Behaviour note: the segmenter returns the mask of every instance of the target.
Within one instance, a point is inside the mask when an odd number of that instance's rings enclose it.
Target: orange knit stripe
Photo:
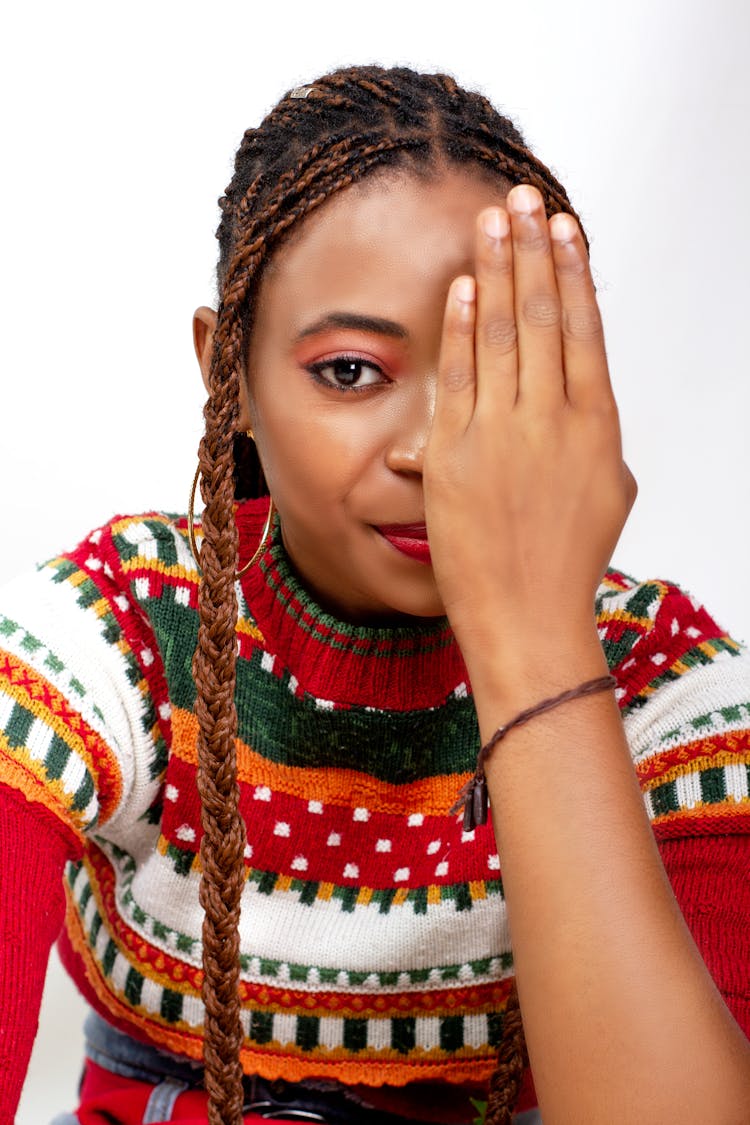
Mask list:
[[[390,784],[354,770],[327,768],[320,769],[295,767],[274,763],[255,752],[247,744],[237,739],[238,777],[241,783],[255,786],[264,785],[276,792],[306,800],[311,791],[324,802],[341,803],[341,794],[355,785],[359,800],[366,801],[369,811],[397,815],[419,812],[427,815],[444,816],[455,800],[457,792],[470,777],[470,773],[439,775],[400,785]],[[176,708],[172,714],[172,753],[184,762],[197,767],[197,718],[190,712]]]
[[[642,788],[650,788],[670,781],[687,772],[750,761],[750,730],[728,731],[679,745],[671,749],[662,751],[637,764],[637,772]]]
[[[750,819],[745,823],[746,816],[750,818],[750,797],[738,802],[733,797],[728,797],[724,802],[697,804],[693,809],[682,809],[657,816],[652,821],[652,825],[655,829],[665,824],[669,824],[674,822],[707,820],[720,822],[724,820],[731,820],[732,825],[739,829],[740,825],[745,824],[745,830],[750,830]]]
[[[69,829],[73,831],[79,838],[83,839],[83,819],[81,813],[73,811],[69,806],[71,795],[65,791],[60,781],[48,779],[42,763],[17,748],[10,750],[5,735],[0,731],[0,781],[24,795],[28,801],[39,804],[46,808]]]

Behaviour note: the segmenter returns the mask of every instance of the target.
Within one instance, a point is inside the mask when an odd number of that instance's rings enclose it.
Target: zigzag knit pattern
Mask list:
[[[241,927],[244,1064],[247,1071],[294,1081],[319,1075],[351,1083],[399,1085],[421,1079],[481,1082],[491,1073],[513,971],[499,860],[490,825],[467,834],[447,811],[472,771],[479,739],[465,666],[445,619],[413,628],[362,628],[345,625],[324,614],[298,584],[278,537],[238,589],[238,766],[248,841]],[[67,961],[80,985],[106,1019],[162,1047],[197,1060],[202,1055],[200,845],[192,659],[198,628],[198,578],[182,519],[157,514],[114,519],[79,546],[5,591],[0,622],[0,780],[51,811],[82,840],[83,860],[67,866]],[[750,659],[691,598],[667,582],[640,583],[611,571],[598,594],[597,619],[646,805],[657,839],[750,831]],[[264,517],[263,503],[247,503],[237,511],[244,556],[257,540]]]

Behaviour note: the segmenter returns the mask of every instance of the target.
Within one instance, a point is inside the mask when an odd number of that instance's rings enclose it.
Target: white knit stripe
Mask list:
[[[676,777],[676,790],[678,802],[682,808],[688,809],[692,809],[702,803],[702,795],[699,772],[693,772]]]
[[[479,1048],[483,1047],[488,1041],[489,1035],[488,1020],[486,1014],[465,1015],[463,1025],[464,1041],[464,1045],[468,1047]]]
[[[741,730],[750,726],[750,701],[748,687],[750,680],[750,654],[744,650],[739,656],[720,652],[711,664],[691,669],[676,680],[663,683],[644,704],[624,717],[624,726],[633,759],[638,763],[667,749],[733,730]],[[719,713],[719,708],[739,707],[737,718],[727,718]],[[712,716],[710,725],[694,726],[692,721],[706,715]]]
[[[724,772],[725,786],[727,795],[733,797],[737,802],[750,799],[750,794],[748,780],[748,771],[747,766],[743,763],[735,763],[724,766]]]
[[[440,1045],[440,1020],[435,1017],[422,1017],[415,1020],[415,1043],[416,1047],[427,1051]]]
[[[243,891],[241,923],[241,952],[246,956],[296,962],[300,955],[299,934],[305,933],[304,956],[308,965],[370,972],[369,983],[350,985],[347,975],[327,986],[312,980],[294,982],[294,989],[314,991],[341,988],[361,994],[403,990],[405,981],[389,988],[380,984],[376,973],[391,971],[395,963],[415,971],[438,965],[450,966],[487,958],[490,950],[510,951],[504,906],[498,895],[477,900],[470,911],[457,911],[452,900],[430,905],[416,923],[410,903],[382,915],[376,903],[345,913],[335,899],[302,906],[297,892],[276,892],[270,896],[256,893],[249,883]],[[197,895],[200,875],[193,870],[188,876],[176,876],[170,859],[156,852],[137,873],[131,883],[133,901],[124,911],[126,924],[155,946],[175,954],[178,932],[194,940],[193,952],[179,951],[178,956],[187,963],[199,964],[202,917]],[[420,991],[430,991],[447,985],[438,971],[429,980],[408,986]],[[472,975],[474,983],[480,984],[503,976],[499,958],[486,974]],[[273,985],[281,982],[276,974],[259,975],[260,961],[254,960],[255,971],[246,973],[247,978]],[[164,937],[154,937],[153,919],[173,932]],[[148,916],[144,924],[135,924],[132,914],[135,904]]]
[[[130,970],[130,965],[126,958],[119,952],[116,955],[110,976],[110,980],[115,989],[119,992],[123,992],[128,974]]]
[[[59,779],[67,793],[74,794],[83,782],[87,773],[87,769],[83,761],[74,754],[71,754]],[[94,804],[96,808],[96,802]]]
[[[282,1046],[286,1044],[294,1044],[297,1024],[297,1020],[295,1014],[285,1013],[279,1013],[274,1016],[273,1025],[273,1036]]]
[[[158,545],[157,540],[152,531],[146,527],[141,518],[128,525],[116,527],[116,534],[127,542],[138,548],[139,555],[144,559],[153,560],[158,559]]]
[[[380,1018],[369,1016],[366,1023],[367,1039],[367,1047],[371,1050],[389,1050],[392,1046],[392,1027],[390,1018]]]
[[[141,993],[140,1002],[141,1006],[147,1010],[155,1014],[160,1013],[161,1007],[161,1002],[164,990],[159,984],[145,977],[144,978]]]
[[[54,731],[39,719],[35,719],[29,731],[27,739],[27,747],[31,757],[35,760],[44,761],[47,755],[54,736]]]
[[[205,1011],[204,1006],[199,996],[191,994],[183,994],[182,1011],[182,1018],[186,1023],[192,1027],[201,1027],[204,1021]]]
[[[92,893],[87,904],[82,919],[87,935],[90,932],[94,917],[98,913],[96,901]]]
[[[70,889],[74,900],[79,908],[82,897],[90,883],[88,872],[82,865]]]
[[[181,534],[170,524],[165,526],[169,531],[174,544],[178,564],[186,570],[192,578],[198,576],[198,569],[188,539]]]
[[[319,1030],[319,1044],[323,1047],[331,1049],[335,1049],[343,1047],[344,1020],[330,1017],[324,1017],[320,1019]]]
[[[120,845],[128,850],[130,834],[134,841],[143,834],[139,819],[153,801],[159,784],[149,777],[148,764],[153,758],[153,741],[143,724],[150,702],[128,678],[128,662],[121,652],[103,637],[103,622],[92,610],[84,610],[77,604],[78,590],[68,582],[53,582],[51,570],[44,569],[14,581],[1,592],[0,609],[14,620],[23,620],[25,629],[45,645],[34,654],[20,648],[21,636],[8,638],[8,648],[39,671],[47,680],[64,693],[89,726],[99,734],[113,751],[121,772],[123,788],[122,804],[108,823],[107,832],[119,819],[133,826],[130,832],[117,838]],[[64,671],[56,672],[47,663],[48,650],[64,664]],[[82,696],[69,686],[74,677],[83,685],[86,693]]]
[[[100,929],[95,942],[94,951],[95,956],[98,962],[101,963],[110,940],[110,936],[104,924],[103,924]]]
[[[344,913],[336,901],[317,901],[309,906],[300,904],[296,893],[291,892],[264,896],[246,890],[243,897],[243,919],[247,919],[246,929],[241,922],[241,945],[264,957],[298,960],[300,947],[295,935],[305,933],[304,956],[306,963],[323,967],[346,968],[352,971],[388,972],[396,965],[413,970],[480,960],[499,948],[503,953],[510,950],[505,908],[498,895],[477,900],[470,911],[457,911],[452,899],[429,905],[425,913],[416,919],[409,903],[383,914],[375,903]],[[412,985],[415,989],[428,991],[446,986],[441,976],[437,973],[433,979]],[[374,982],[369,990],[365,984],[353,987],[354,991],[380,991],[384,987]]]
[[[68,882],[69,891],[75,902],[79,901],[82,888],[88,881],[88,876],[83,864],[78,869],[68,868],[68,870],[74,872],[72,880]]]

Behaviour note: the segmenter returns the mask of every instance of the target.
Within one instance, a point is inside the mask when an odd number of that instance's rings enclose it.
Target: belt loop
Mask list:
[[[172,1120],[172,1115],[177,1098],[188,1088],[188,1084],[173,1078],[166,1078],[155,1087],[149,1098],[143,1117],[143,1125],[151,1125]]]

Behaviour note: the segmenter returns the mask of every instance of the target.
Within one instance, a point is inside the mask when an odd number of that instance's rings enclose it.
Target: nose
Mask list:
[[[412,380],[394,409],[393,425],[386,450],[385,461],[391,472],[422,475],[425,450],[434,414],[436,390],[436,374]]]

